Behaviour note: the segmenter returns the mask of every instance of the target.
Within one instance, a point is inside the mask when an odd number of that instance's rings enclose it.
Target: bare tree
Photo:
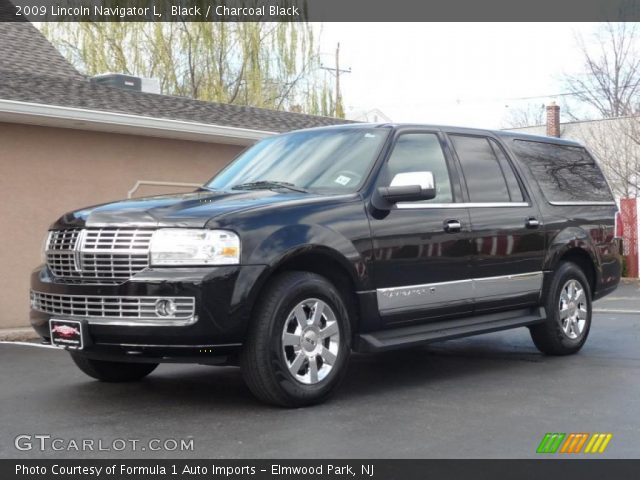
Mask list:
[[[565,125],[565,135],[584,142],[599,159],[616,197],[638,197],[640,192],[640,83],[640,31],[636,23],[608,23],[599,25],[589,42],[583,37],[578,37],[578,44],[583,60],[583,72],[578,75],[567,75],[565,79],[570,95],[564,97],[563,116],[579,122]],[[594,113],[602,119],[584,123],[585,117],[593,117]]]
[[[604,172],[613,190],[616,197],[633,198],[640,196],[640,144],[638,140],[640,136],[639,121],[633,117],[623,117],[625,118],[608,119],[597,121],[579,123],[572,126],[575,130],[570,133],[572,137],[581,139],[599,159]]]
[[[607,23],[600,26],[593,36],[593,43],[587,43],[583,37],[578,38],[579,47],[583,56],[584,64],[584,72],[579,75],[567,75],[566,80],[569,90],[575,100],[587,107],[594,110],[603,118],[616,117],[637,114],[639,105],[640,75],[640,51],[638,26],[634,23]]]

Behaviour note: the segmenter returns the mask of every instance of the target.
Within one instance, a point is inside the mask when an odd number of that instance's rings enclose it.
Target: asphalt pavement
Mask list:
[[[590,338],[581,353],[567,357],[545,357],[535,349],[525,328],[436,344],[427,347],[375,355],[354,355],[343,387],[328,404],[290,411],[261,404],[250,395],[237,368],[188,365],[162,365],[142,382],[130,384],[107,384],[94,381],[78,371],[64,351],[11,344],[0,344],[0,458],[132,458],[529,458],[537,456],[535,450],[546,432],[606,432],[614,435],[602,458],[640,458],[640,289],[636,283],[623,285],[615,293],[596,303]],[[153,439],[193,441],[191,451],[140,450]],[[72,446],[86,439],[95,441],[94,451],[79,453]],[[40,451],[37,435],[50,436],[46,451]],[[50,449],[50,439],[58,438],[59,451]],[[21,434],[20,446],[31,450],[18,450],[14,443]],[[110,451],[96,451],[98,442]],[[138,441],[134,452],[131,440]],[[122,441],[128,444],[121,452]]]

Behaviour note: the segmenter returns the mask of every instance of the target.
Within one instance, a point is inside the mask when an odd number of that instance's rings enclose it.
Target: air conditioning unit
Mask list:
[[[114,73],[107,73],[92,77],[91,80],[94,83],[127,90],[140,91],[148,93],[160,94],[160,84],[158,79],[152,78],[144,78],[130,75]]]

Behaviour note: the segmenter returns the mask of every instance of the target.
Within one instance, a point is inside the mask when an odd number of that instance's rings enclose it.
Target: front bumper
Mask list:
[[[123,361],[172,361],[217,363],[217,357],[230,355],[237,351],[244,340],[252,302],[252,289],[265,266],[241,266],[147,269],[122,284],[87,284],[56,281],[47,267],[43,266],[34,271],[31,276],[32,306],[30,317],[31,325],[44,340],[49,338],[49,322],[51,318],[80,320],[86,323],[88,335],[86,346],[82,354],[90,357]],[[160,318],[153,313],[155,301],[161,298],[181,299],[183,303],[174,317]],[[34,296],[41,300],[34,303]]]

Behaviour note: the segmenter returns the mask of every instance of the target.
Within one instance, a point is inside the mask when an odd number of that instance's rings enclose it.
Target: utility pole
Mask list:
[[[335,110],[334,115],[339,118],[344,118],[344,109],[342,103],[342,99],[340,89],[340,73],[351,73],[351,68],[347,69],[340,69],[340,63],[339,59],[340,51],[340,44],[338,41],[335,56],[335,67],[326,67],[321,64],[321,69],[328,71],[335,75],[336,83],[335,87],[336,91],[335,96],[336,96],[335,103]]]

